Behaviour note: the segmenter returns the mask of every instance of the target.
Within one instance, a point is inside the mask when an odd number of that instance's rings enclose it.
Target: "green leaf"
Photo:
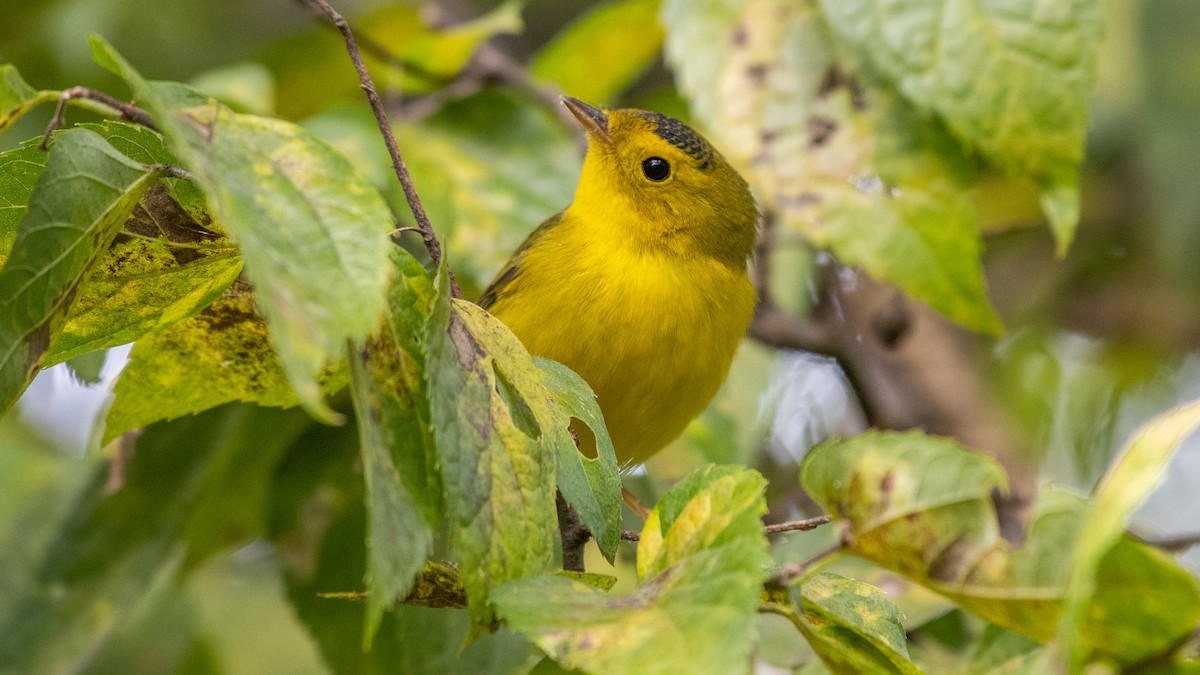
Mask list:
[[[99,350],[82,354],[67,361],[65,363],[72,377],[76,382],[86,385],[94,385],[99,383],[101,371],[106,359],[107,351]]]
[[[37,181],[28,210],[20,224],[11,254],[0,272],[0,412],[11,406],[35,375],[60,331],[80,286],[114,238],[142,194],[158,178],[158,174],[120,154],[97,133],[84,129],[71,129],[59,135],[47,159],[46,170]]]
[[[829,573],[822,573],[805,581],[792,591],[794,602],[802,608],[802,614],[797,626],[821,659],[833,672],[862,672],[918,673],[923,672],[909,659],[904,628],[899,610],[877,587]]]
[[[376,338],[351,350],[351,389],[359,426],[367,491],[368,537],[366,647],[377,631],[385,609],[408,593],[433,548],[433,530],[441,524],[440,491],[426,394],[424,390],[425,358],[419,347],[434,296],[434,286],[418,262],[406,252],[394,248],[392,257],[398,272],[389,300],[391,321]]]
[[[72,510],[41,563],[37,582],[0,610],[0,662],[20,672],[63,672],[81,670],[132,611],[154,581],[174,578],[187,562],[193,565],[219,549],[243,543],[263,533],[270,482],[283,452],[312,421],[298,411],[274,411],[245,406],[218,410],[172,424],[153,427],[140,437],[126,467],[121,490],[109,489],[109,466],[101,465],[81,491]]]
[[[554,83],[561,91],[596,105],[610,102],[647,69],[658,55],[663,39],[663,31],[657,20],[660,0],[613,0],[593,7],[564,29],[534,56],[530,63],[530,72],[534,77]]]
[[[1093,597],[1100,590],[1098,570],[1106,554],[1121,540],[1130,515],[1160,480],[1170,458],[1180,443],[1200,425],[1200,402],[1194,402],[1159,416],[1141,428],[1133,437],[1095,490],[1072,557],[1072,570],[1065,609],[1060,630],[1073,672],[1082,668],[1089,655],[1089,613],[1094,606]],[[1191,608],[1194,612],[1199,601],[1193,592]]]
[[[161,129],[169,150],[194,174],[214,214],[238,244],[256,293],[258,308],[265,317],[285,372],[302,405],[326,422],[336,418],[322,399],[317,379],[327,364],[343,355],[347,339],[363,339],[376,327],[385,305],[384,293],[389,272],[386,234],[391,230],[391,216],[380,195],[346,159],[299,127],[280,121],[237,114],[179,84],[147,82],[101,38],[92,36],[93,57],[102,65],[121,76]]]
[[[539,371],[518,339],[503,324],[473,303],[449,299],[447,278],[444,269],[425,338],[429,357],[427,377],[432,422],[446,494],[451,540],[459,558],[472,617],[478,627],[489,624],[492,612],[488,600],[491,589],[506,581],[547,571],[552,563],[557,530],[554,492],[556,443],[570,442],[564,413],[549,402]]]
[[[767,546],[760,519],[766,510],[763,494],[765,480],[757,473],[743,468],[709,466],[688,476],[668,493],[647,519],[638,548],[639,588],[628,596],[615,596],[578,581],[551,576],[515,580],[496,589],[492,597],[502,618],[513,628],[529,637],[562,666],[597,673],[747,672],[755,614],[766,572]]]
[[[2,132],[24,114],[37,105],[43,102],[55,100],[58,96],[58,92],[52,91],[36,91],[22,79],[15,66],[8,64],[0,64],[0,132]]]
[[[407,600],[439,608],[402,605],[385,614],[369,653],[361,649],[366,617],[361,604],[340,599],[342,593],[359,596],[367,566],[367,520],[363,476],[356,463],[361,452],[355,428],[317,426],[296,446],[277,474],[272,497],[272,541],[285,578],[288,597],[298,617],[309,630],[326,663],[342,674],[378,675],[384,673],[515,673],[533,648],[524,641],[503,630],[482,636],[463,648],[471,624],[466,611],[441,608],[447,606],[465,606],[465,595],[455,576],[444,566],[431,562]]]
[[[1092,84],[1103,22],[1103,2],[1088,0],[1047,6],[1033,0],[1022,0],[1001,6],[960,0],[927,0],[897,4],[875,0],[819,0],[824,18],[838,41],[874,75],[889,83],[918,107],[939,116],[961,140],[1010,173],[1031,177],[1042,186],[1044,206],[1061,252],[1069,245],[1078,216],[1078,165],[1083,157],[1087,119],[1086,100]]]
[[[299,403],[281,366],[265,322],[255,311],[254,296],[245,282],[238,281],[218,299],[193,316],[144,337],[136,342],[114,388],[115,398],[106,415],[102,442],[106,443],[128,430],[206,410],[228,402],[243,401],[271,407],[291,407]],[[341,372],[329,373],[325,386],[332,391],[345,382]]]
[[[995,334],[1002,328],[987,298],[979,258],[982,247],[969,191],[976,172],[956,142],[939,123],[924,118],[904,100],[882,89],[863,90],[847,80],[837,64],[820,16],[812,6],[787,0],[671,0],[664,5],[668,58],[676,70],[681,91],[691,100],[693,113],[714,132],[716,141],[749,179],[760,202],[818,245],[829,249],[843,261],[902,289],[965,327]]]
[[[1044,649],[1039,643],[1025,636],[1006,630],[994,625],[989,625],[985,629],[971,656],[969,673],[1005,675],[1033,675],[1040,672],[1030,669],[1035,661],[1042,656]]]
[[[557,484],[565,499],[577,511],[581,521],[592,533],[600,550],[609,562],[613,563],[620,538],[621,512],[621,488],[620,471],[614,449],[595,396],[591,389],[583,379],[564,365],[548,359],[535,358],[534,361],[541,370],[543,381],[554,402],[567,414],[587,425],[596,439],[597,457],[585,457],[573,443],[556,442],[559,450]]]
[[[4,263],[10,253],[17,234],[18,226],[25,214],[37,180],[44,172],[47,152],[37,149],[40,138],[24,142],[20,147],[0,153],[0,266]]]
[[[802,483],[814,498],[841,522],[850,552],[903,575],[955,601],[961,607],[1007,629],[1045,643],[1061,624],[1069,577],[1076,584],[1077,563],[1067,554],[1080,538],[1089,506],[1082,497],[1060,490],[1044,489],[1033,507],[1024,545],[1015,547],[1000,539],[990,494],[999,483],[1000,471],[993,461],[947,440],[910,433],[868,433],[852,439],[827,443],[813,450],[802,465]],[[1194,628],[1200,608],[1200,587],[1174,560],[1121,536],[1124,520],[1106,549],[1099,577],[1093,566],[1090,604],[1084,604],[1080,635],[1087,635],[1089,648],[1131,665],[1167,652]],[[1145,628],[1131,633],[1127,626],[1136,624]]]

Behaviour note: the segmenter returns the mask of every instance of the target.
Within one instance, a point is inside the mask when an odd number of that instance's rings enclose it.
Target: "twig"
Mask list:
[[[100,91],[81,86],[77,86],[64,90],[60,95],[55,110],[45,132],[38,149],[45,151],[48,147],[52,133],[61,127],[64,121],[66,104],[71,100],[82,99],[96,102],[119,114],[121,118],[155,130],[156,128],[148,113],[132,104],[124,102]]]
[[[769,213],[763,220],[756,242],[754,263],[751,270],[757,297],[756,309],[748,334],[756,340],[773,348],[816,353],[837,358],[839,354],[835,332],[828,322],[815,319],[803,319],[785,312],[776,305],[770,287],[770,251],[774,236],[774,218]]]
[[[644,504],[626,488],[622,487],[622,499],[627,506],[643,521],[649,516],[651,509]]]
[[[766,525],[764,529],[765,534],[770,535],[784,532],[813,530],[812,529],[831,522],[831,518],[826,515],[806,519],[791,521],[776,524]],[[632,530],[622,530],[620,536],[621,539],[625,541],[636,542],[640,540],[640,533]]]
[[[813,570],[823,565],[830,559],[844,550],[844,543],[840,541],[832,546],[821,551],[807,560],[800,562],[793,562],[782,565],[778,573],[769,579],[767,583],[785,586],[792,581],[807,574]]]
[[[187,169],[164,163],[152,165],[148,168],[152,172],[160,173],[168,177],[190,181],[194,181],[194,176]]]
[[[769,535],[786,532],[797,531],[805,531],[814,529],[820,526],[831,522],[831,517],[827,515],[823,515],[806,519],[790,521],[765,526],[765,533]]]
[[[592,534],[582,523],[578,515],[559,492],[556,497],[556,506],[562,545],[563,569],[569,571],[584,572],[584,549]]]
[[[393,162],[392,165],[403,190],[427,250],[434,265],[440,266],[443,258],[442,249],[414,186],[411,176],[401,155],[381,100],[365,65],[353,34],[345,18],[324,0],[301,0],[331,20],[344,38],[348,54],[359,77],[361,86],[365,93]],[[462,299],[462,293],[452,272],[447,269],[452,297]]]

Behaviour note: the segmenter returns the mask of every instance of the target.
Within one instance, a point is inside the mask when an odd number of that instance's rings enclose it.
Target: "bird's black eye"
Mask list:
[[[650,180],[657,182],[665,180],[670,174],[671,169],[669,163],[661,157],[654,156],[647,159],[642,162],[642,169],[645,176]]]

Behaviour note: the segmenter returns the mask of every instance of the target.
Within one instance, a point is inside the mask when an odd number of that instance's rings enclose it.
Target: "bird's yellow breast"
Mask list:
[[[638,225],[614,221],[611,212],[601,222],[568,211],[521,256],[519,272],[489,310],[509,326],[532,354],[560,361],[580,374],[594,389],[620,461],[626,465],[642,461],[677,437],[717,392],[753,313],[754,293],[743,264],[730,266],[708,256],[681,254],[668,247],[647,248],[618,235]],[[581,445],[586,452],[587,436],[581,433]]]

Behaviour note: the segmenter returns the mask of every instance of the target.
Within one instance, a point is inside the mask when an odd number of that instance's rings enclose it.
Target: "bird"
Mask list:
[[[587,149],[573,200],[566,209],[546,220],[528,236],[480,297],[479,304],[509,327],[532,355],[556,360],[578,373],[593,389],[622,470],[643,462],[676,438],[713,398],[726,377],[739,344],[752,319],[756,296],[748,274],[760,214],[747,182],[707,139],[679,120],[660,113],[636,109],[603,110],[567,95],[560,100],[586,131]],[[595,457],[595,437],[577,420],[572,426],[582,452]]]

